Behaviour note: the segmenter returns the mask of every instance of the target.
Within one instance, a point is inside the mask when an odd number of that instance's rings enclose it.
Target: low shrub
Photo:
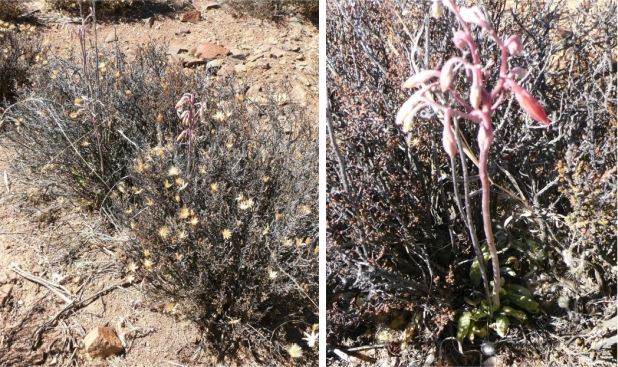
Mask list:
[[[6,0],[0,2],[0,20],[7,21],[11,21],[18,17],[21,13],[22,9],[21,8],[21,1],[17,0]]]
[[[264,0],[252,0],[248,1],[240,0],[226,0],[224,3],[242,16],[247,15],[262,19],[277,21],[287,16],[296,15],[302,16],[317,24],[319,20],[319,0],[288,0],[284,1]]]
[[[144,280],[149,293],[171,305],[168,311],[184,315],[197,322],[204,331],[204,343],[219,351],[222,358],[244,350],[247,357],[265,361],[290,359],[286,348],[294,344],[302,345],[305,353],[298,361],[311,364],[318,354],[302,340],[304,332],[317,323],[318,278],[317,179],[318,150],[314,120],[292,101],[268,100],[253,102],[244,97],[245,86],[234,78],[216,79],[203,71],[190,71],[167,65],[164,49],[149,45],[138,50],[135,59],[128,63],[121,52],[101,50],[97,56],[88,50],[79,56],[49,58],[47,65],[31,76],[32,85],[18,93],[18,102],[8,107],[4,114],[5,141],[16,149],[17,161],[30,181],[50,186],[54,194],[63,195],[77,206],[104,214],[116,230],[133,232],[134,240],[124,248],[127,276],[130,281]],[[201,113],[189,122],[181,118],[174,107],[185,93],[190,93],[195,103],[201,103]]]
[[[24,32],[12,31],[0,32],[0,102],[6,99],[12,100],[16,93],[17,89],[27,84],[32,70],[38,68],[38,64],[43,63],[47,48],[38,38]]]

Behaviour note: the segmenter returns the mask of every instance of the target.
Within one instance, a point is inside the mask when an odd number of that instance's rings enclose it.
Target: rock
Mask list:
[[[247,68],[254,69],[259,69],[268,70],[272,67],[270,65],[267,61],[261,60],[260,61],[254,62],[249,62],[246,64]]]
[[[34,354],[31,358],[31,360],[32,364],[37,365],[42,365],[45,361],[45,353],[41,351],[38,351],[34,353]]]
[[[269,56],[272,58],[280,58],[284,56],[285,54],[285,52],[283,50],[275,48],[272,48],[270,51]]]
[[[0,307],[2,307],[10,296],[13,286],[10,284],[5,284],[0,287]]]
[[[170,55],[174,55],[179,54],[183,52],[187,52],[189,50],[180,46],[172,45],[170,45],[167,50],[166,54]]]
[[[199,23],[201,19],[201,12],[198,10],[194,9],[192,10],[187,11],[189,12],[183,13],[180,17],[180,21],[183,22]]]
[[[252,100],[257,100],[261,95],[262,89],[263,89],[262,85],[258,84],[254,85],[252,85],[246,92],[246,97]]]
[[[89,332],[84,339],[85,348],[90,357],[102,357],[102,358],[122,352],[124,349],[121,342],[113,327],[97,327]]]
[[[189,34],[192,32],[187,28],[180,28],[179,31],[180,34]]]
[[[299,81],[305,85],[306,86],[311,86],[311,82],[304,76],[302,75],[298,75],[297,77],[298,81]]]
[[[270,51],[271,50],[271,46],[267,45],[262,45],[264,46],[260,47],[260,51],[265,53]]]
[[[118,41],[118,39],[115,31],[111,31],[107,36],[105,40],[106,43],[110,43],[113,42]]]
[[[264,57],[263,54],[257,54],[255,55],[250,56],[246,59],[249,61],[255,61]]]
[[[197,46],[194,56],[198,58],[214,59],[221,56],[225,56],[229,54],[229,50],[225,47],[208,42],[205,42]]]
[[[247,57],[246,56],[241,50],[237,49],[230,49],[231,57],[236,59],[243,60]]]
[[[145,25],[149,27],[150,29],[154,25],[155,19],[155,18],[151,16],[151,17],[145,19],[144,21]]]
[[[284,44],[283,46],[282,44],[282,49],[286,51],[297,52],[301,51],[300,50],[300,46],[288,44]]]
[[[205,5],[205,9],[208,10],[215,9],[219,9],[221,7],[220,4],[216,3],[217,2],[213,2]]]
[[[247,67],[245,65],[239,64],[234,66],[234,71],[237,73],[243,73],[247,72]]]
[[[213,61],[209,61],[206,65],[206,69],[208,70],[213,69],[219,69],[221,68],[223,64],[223,60],[211,60]]]
[[[297,55],[295,59],[299,61],[303,61],[305,60],[305,56],[302,54],[298,54],[300,55]]]

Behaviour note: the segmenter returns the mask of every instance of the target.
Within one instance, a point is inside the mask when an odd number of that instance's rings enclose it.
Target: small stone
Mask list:
[[[255,55],[250,56],[246,59],[249,61],[255,61],[264,57],[263,54],[257,54]]]
[[[215,60],[209,61],[206,65],[206,69],[208,70],[213,69],[217,69],[221,68],[223,64],[223,60],[222,60],[218,59],[220,60]]]
[[[302,54],[298,54],[300,55],[297,55],[295,59],[299,61],[303,61],[305,60],[305,56]]]
[[[183,22],[199,23],[201,19],[201,12],[195,9],[191,10],[187,11],[189,12],[183,13],[180,17],[180,21]]]
[[[105,357],[119,353],[124,350],[121,341],[112,327],[97,327],[88,333],[84,339],[84,343],[86,351],[91,358],[100,357],[106,358]]]
[[[288,51],[295,52],[299,52],[300,50],[300,46],[297,46],[289,44],[284,44],[283,46],[282,44],[282,49]]]
[[[264,45],[259,49],[260,51],[265,53],[270,51],[271,50],[271,46],[267,45]]]
[[[245,65],[239,64],[234,66],[234,71],[237,73],[243,73],[247,72],[247,67]]]
[[[180,34],[189,34],[192,32],[187,28],[180,28],[179,31]]]
[[[39,274],[39,275],[43,273],[43,268],[39,265],[36,265],[36,267],[35,265],[31,271],[33,274]]]
[[[272,58],[280,58],[284,56],[285,54],[285,52],[283,50],[275,48],[274,48],[270,50],[269,56]]]
[[[45,361],[45,353],[41,351],[37,351],[31,358],[31,360],[32,364],[36,365],[40,365],[44,363]]]
[[[297,79],[306,86],[311,86],[311,82],[304,76],[303,75],[299,75],[298,74]]]
[[[13,288],[14,287],[10,284],[5,284],[0,287],[0,307],[2,307],[5,303],[9,297]]]
[[[113,42],[118,41],[118,39],[115,31],[111,31],[107,36],[105,40],[106,43],[110,43]]]
[[[170,55],[174,55],[179,54],[183,52],[187,52],[189,50],[180,46],[174,45],[170,45],[167,50],[166,54]]]
[[[236,59],[243,60],[247,57],[246,56],[241,50],[237,49],[230,49],[231,57]]]
[[[146,26],[148,26],[150,29],[154,25],[155,19],[154,17],[148,17],[150,18],[146,18],[144,22]]]
[[[216,3],[217,2],[213,2],[205,5],[205,9],[208,10],[215,9],[219,9],[221,7],[220,4]]]

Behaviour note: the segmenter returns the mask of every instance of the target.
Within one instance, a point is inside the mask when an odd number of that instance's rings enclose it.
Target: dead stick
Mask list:
[[[117,287],[125,283],[124,281],[106,288],[96,293],[85,300],[73,302],[65,307],[52,318],[38,327],[34,332],[31,338],[31,348],[34,350],[40,339],[40,334],[47,328],[56,322],[59,318],[63,317],[72,310],[76,310],[87,306],[100,296],[104,295]]]
[[[50,282],[42,278],[33,275],[28,272],[23,270],[19,268],[16,264],[12,263],[9,268],[23,277],[31,281],[41,285],[47,288],[53,292],[61,298],[68,304],[73,303],[73,300],[66,296],[64,293],[69,294],[69,292],[63,287],[61,285]]]

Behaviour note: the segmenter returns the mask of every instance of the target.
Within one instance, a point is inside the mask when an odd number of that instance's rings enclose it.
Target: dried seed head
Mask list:
[[[444,9],[444,8],[440,0],[434,0],[431,6],[431,8],[430,13],[432,17],[437,18],[441,17],[443,13]]]

